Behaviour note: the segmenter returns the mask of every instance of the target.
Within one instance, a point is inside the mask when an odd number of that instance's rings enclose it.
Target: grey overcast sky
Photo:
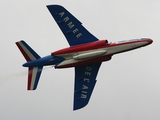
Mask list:
[[[0,0],[0,26],[1,40],[0,49],[1,61],[0,66],[1,70],[0,75],[0,119],[3,120],[81,120],[151,120],[160,120],[160,76],[160,56],[159,52],[160,48],[160,0],[81,0],[77,1],[73,0],[9,0]],[[111,42],[136,38],[148,37],[154,40],[153,44],[133,51],[113,56],[112,60],[102,64],[97,79],[98,80],[89,103],[86,107],[77,111],[73,111],[74,70],[73,68],[65,69],[46,68],[42,73],[38,87],[36,91],[27,91],[27,75],[28,69],[21,66],[25,61],[15,44],[15,42],[23,39],[41,56],[47,55],[56,50],[69,46],[66,40],[45,5],[49,5],[51,4],[59,4],[63,6],[72,13],[75,17],[79,19],[87,29],[99,39],[107,39]]]

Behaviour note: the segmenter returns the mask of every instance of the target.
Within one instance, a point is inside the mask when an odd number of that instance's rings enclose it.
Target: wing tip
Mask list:
[[[47,8],[56,7],[64,7],[58,4],[52,4],[50,5],[46,5]]]
[[[87,106],[88,103],[82,106],[74,105],[73,110],[74,111],[84,108],[86,106]]]

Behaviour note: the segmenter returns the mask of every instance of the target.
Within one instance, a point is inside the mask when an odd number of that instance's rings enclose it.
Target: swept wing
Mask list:
[[[48,9],[58,25],[66,38],[70,46],[71,46],[87,43],[97,41],[98,39],[94,36],[84,27],[83,27],[81,22],[77,19],[69,12],[63,7],[59,5],[51,5],[47,6]]]
[[[98,63],[90,64],[82,66],[75,67],[75,79],[74,96],[74,108],[72,109],[76,110],[81,108],[87,105],[89,101],[93,90],[96,83],[96,78],[99,68],[101,64],[101,62]]]

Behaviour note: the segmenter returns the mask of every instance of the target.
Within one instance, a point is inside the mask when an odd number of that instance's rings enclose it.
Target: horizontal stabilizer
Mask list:
[[[37,87],[39,80],[43,67],[29,67],[28,70],[28,90],[35,90]]]
[[[16,42],[16,44],[25,58],[27,60],[25,61],[30,61],[35,60],[40,58],[40,57],[28,44],[24,41],[18,41],[20,42]]]

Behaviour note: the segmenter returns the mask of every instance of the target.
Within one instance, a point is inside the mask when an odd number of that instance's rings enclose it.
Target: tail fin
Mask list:
[[[27,89],[30,90],[35,90],[37,87],[39,80],[43,67],[44,66],[39,66],[41,67],[29,67],[28,70],[28,85]],[[18,41],[20,42],[16,42],[16,44],[21,52],[25,58],[27,62],[30,61],[35,60],[40,58],[40,57],[28,44],[24,41]]]
[[[27,60],[25,61],[30,61],[35,60],[40,58],[40,57],[28,44],[24,41],[18,41],[20,42],[16,42],[16,44],[25,58]]]

